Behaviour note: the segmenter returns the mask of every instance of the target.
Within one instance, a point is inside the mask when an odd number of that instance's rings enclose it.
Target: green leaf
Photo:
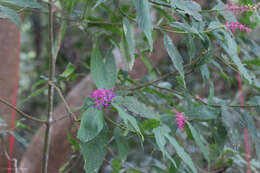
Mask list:
[[[17,12],[9,8],[2,6],[0,6],[0,18],[5,18],[9,19],[19,27],[20,27],[20,17]]]
[[[131,24],[128,20],[127,18],[123,18],[123,28],[125,36],[126,41],[127,43],[125,52],[125,56],[128,66],[129,69],[132,70],[134,64],[135,58],[135,48],[134,35],[133,28]]]
[[[199,12],[201,9],[200,5],[194,1],[192,0],[171,0],[171,2],[172,6],[182,10],[184,11],[184,13],[188,14],[195,18],[196,20],[201,21],[202,19],[202,18]]]
[[[187,123],[189,128],[196,143],[199,147],[205,158],[207,159],[208,163],[210,163],[209,154],[208,150],[207,149],[202,142],[201,139],[200,135],[192,125],[188,122]]]
[[[107,0],[97,0],[97,1],[94,6],[93,9],[94,9],[102,3],[106,1]]]
[[[197,171],[190,156],[184,151],[183,147],[181,147],[173,137],[169,136],[169,134],[164,135],[167,137],[169,141],[174,147],[176,151],[176,152],[181,159],[189,166],[194,173],[197,173]]]
[[[114,159],[112,162],[112,166],[111,164],[112,169],[112,173],[120,173],[121,167],[121,163],[119,159]]]
[[[187,37],[188,37],[187,42],[187,46],[189,57],[189,61],[191,62],[193,58],[194,60],[196,53],[197,50],[196,47],[194,40],[196,38],[192,35],[188,35]]]
[[[91,58],[91,66],[90,71],[91,69],[91,74],[95,83],[98,88],[104,88],[109,89],[114,88],[116,81],[116,77],[117,71],[116,66],[113,55],[112,56],[112,51],[110,48],[106,56],[105,61],[106,62],[103,61],[102,56],[100,52],[97,44],[92,53]]]
[[[242,62],[248,66],[260,66],[260,59],[255,59],[253,60],[249,60]]]
[[[190,111],[192,112],[187,112],[186,115],[187,115],[189,119],[194,120],[194,119],[199,120],[206,120],[217,119],[219,116],[219,112],[220,114],[219,110],[211,107],[203,106],[199,106],[194,108]]]
[[[155,119],[147,119],[143,121],[142,121],[140,125],[143,130],[150,130],[148,131],[155,129],[153,128],[157,128],[160,124],[160,121]]]
[[[92,140],[88,142],[81,142],[80,144],[81,152],[83,156],[84,160],[84,169],[86,173],[97,173],[103,162],[105,158],[107,151],[107,142],[108,144],[107,130],[104,128],[99,135]]]
[[[112,53],[112,49],[109,49],[105,57],[105,67],[106,75],[105,75],[107,80],[109,83],[107,88],[114,88],[116,83],[117,75],[117,68],[114,57]]]
[[[38,81],[32,85],[31,90],[35,90],[38,86],[44,84],[48,82],[48,80],[43,79]]]
[[[19,106],[20,105],[28,101],[34,97],[38,96],[43,93],[46,89],[46,86],[44,86],[34,91],[27,97],[19,102]]]
[[[31,0],[1,0],[0,4],[6,3],[9,4],[20,7],[35,8],[43,8],[43,6],[36,2]]]
[[[76,69],[74,65],[69,62],[66,67],[65,71],[61,74],[60,73],[60,77],[64,78],[68,78],[75,70]]]
[[[240,145],[242,140],[243,128],[246,127],[246,124],[242,117],[240,113],[231,108],[229,108],[224,106],[223,105],[221,109],[222,113],[222,118],[221,116],[222,121],[226,128],[229,136],[231,140],[231,143],[236,150]]]
[[[210,81],[210,74],[207,64],[202,64],[204,65],[200,66],[201,76],[202,74],[203,83],[205,84]]]
[[[84,111],[83,114],[81,121],[80,127],[77,134],[77,138],[78,138],[83,142],[87,142],[91,140],[97,136],[101,131],[103,129],[104,123],[103,110],[98,110],[97,108],[91,107]]]
[[[197,29],[192,26],[189,25],[185,23],[176,22],[172,22],[168,24],[171,24],[169,25],[175,28],[177,28],[181,30],[182,31],[188,32],[191,33],[198,35],[199,35],[199,33]]]
[[[174,45],[170,37],[166,34],[164,34],[164,45],[175,67],[180,74],[185,85],[185,79],[184,81],[185,75],[184,77],[183,61],[181,56],[178,50],[177,49]]]
[[[163,155],[164,156],[166,156],[176,167],[176,164],[174,160],[172,158],[168,152],[165,147],[167,140],[166,142],[165,135],[169,134],[171,130],[165,125],[163,125],[158,127],[154,129],[153,130],[153,131],[155,138],[157,144],[159,148]]]
[[[138,26],[140,27],[146,36],[147,37],[150,48],[150,51],[152,51],[153,47],[152,30],[153,30],[152,21],[150,15],[149,3],[148,0],[132,0],[136,8],[136,18]]]
[[[115,138],[119,154],[120,158],[124,164],[125,160],[126,161],[129,149],[129,147],[127,137],[123,136],[120,134],[120,130],[119,128],[115,128],[114,133]]]
[[[24,138],[17,133],[12,131],[9,131],[7,132],[14,136],[16,140],[22,144],[23,144],[24,147],[27,147],[28,145],[28,144],[25,138]]]
[[[112,104],[117,110],[119,114],[119,115],[123,120],[125,124],[125,125],[129,127],[129,122],[133,128],[134,128],[137,133],[139,133],[142,138],[142,140],[144,139],[139,127],[135,118],[127,113],[120,105],[116,103],[112,103]]]
[[[116,103],[117,103],[121,105],[121,106],[125,108],[129,111],[134,113],[135,114],[145,118],[148,118],[159,119],[159,116],[158,118],[157,113],[148,108],[144,103],[138,101],[137,98],[129,96],[124,97],[118,96],[113,99]]]
[[[236,65],[238,69],[241,74],[242,75],[247,79],[250,84],[252,84],[252,76],[250,76],[248,71],[241,62],[241,61],[237,54],[237,45],[236,43],[227,32],[224,32],[225,36],[226,46],[225,46],[222,44],[220,44],[225,50]]]
[[[254,119],[253,118],[250,114],[249,112],[244,110],[243,113],[245,122],[246,122],[248,130],[250,134],[252,140],[255,147],[256,154],[258,159],[260,159],[260,150],[259,145],[260,147],[260,142],[259,138],[257,134],[257,130]]]

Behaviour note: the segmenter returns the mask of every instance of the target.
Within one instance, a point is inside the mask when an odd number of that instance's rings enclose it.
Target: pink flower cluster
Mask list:
[[[224,9],[227,10],[231,11],[232,12],[237,12],[250,11],[248,10],[254,11],[258,9],[259,7],[260,9],[260,1],[258,4],[254,5],[248,4],[250,5],[239,5],[225,4],[225,5]]]
[[[187,121],[186,117],[181,113],[179,112],[175,109],[174,108],[175,115],[176,113],[175,118],[176,122],[179,129],[182,131],[184,130],[185,124]]]
[[[230,28],[233,33],[237,30],[235,29],[239,29],[241,31],[251,32],[252,30],[244,25],[237,22],[226,22],[226,24],[225,25],[228,30],[229,30]]]
[[[94,91],[91,93],[90,98],[91,98],[95,99],[95,103],[94,107],[98,107],[99,111],[101,108],[102,105],[105,108],[109,106],[112,101],[112,99],[116,96],[118,95],[113,92],[114,91],[116,90],[113,88],[108,90],[105,88],[103,89],[98,89]]]

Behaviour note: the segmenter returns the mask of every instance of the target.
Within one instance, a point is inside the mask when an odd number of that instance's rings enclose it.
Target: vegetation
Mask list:
[[[21,85],[20,96],[26,98],[20,100],[20,105],[32,104],[27,108],[30,113],[26,114],[18,108],[15,109],[25,118],[45,124],[46,128],[42,165],[42,173],[47,173],[50,142],[51,128],[64,118],[71,118],[77,131],[77,135],[67,134],[73,150],[70,160],[60,166],[60,172],[71,172],[83,169],[86,173],[102,172],[130,172],[134,173],[149,172],[167,173],[238,172],[260,172],[260,133],[259,129],[260,97],[259,64],[260,66],[259,28],[260,18],[259,14],[260,2],[253,0],[241,0],[230,3],[225,1],[163,0],[74,0],[42,1],[38,2],[29,0],[0,0],[0,17],[9,19],[24,30],[27,22],[26,14],[41,14],[42,25],[47,26],[41,46],[43,58],[33,59],[22,58],[23,65],[32,67],[34,72],[22,72],[21,78],[35,83]],[[69,106],[63,95],[78,82],[81,77],[90,74],[97,88],[85,100],[80,108]],[[53,118],[54,106],[60,102],[65,104],[67,113],[57,119]],[[152,55],[163,50],[158,48],[157,41],[168,54],[168,58],[160,57],[160,63],[151,60]],[[134,68],[138,60],[148,72],[140,78],[135,78],[132,72],[141,69]],[[39,117],[31,116],[35,105],[43,110],[42,105],[47,112],[45,116]],[[78,63],[68,53],[74,49],[79,53]],[[21,23],[19,13],[25,16],[24,27]],[[30,127],[23,124],[21,131],[29,131]],[[83,163],[80,168],[74,166],[73,162]],[[65,50],[66,41],[72,45]],[[24,139],[18,135],[18,140],[25,143]],[[74,43],[65,37],[76,39]],[[125,60],[125,68],[119,63]],[[77,117],[76,112],[80,109],[81,114]],[[30,75],[35,81],[27,79]],[[29,47],[23,47],[25,53]],[[114,52],[120,50],[120,56]]]

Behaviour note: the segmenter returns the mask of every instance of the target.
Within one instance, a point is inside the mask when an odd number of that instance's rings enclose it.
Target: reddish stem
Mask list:
[[[246,155],[247,169],[247,173],[252,173],[250,165],[250,145],[248,136],[248,132],[247,128],[245,128],[243,129],[244,141]],[[238,81],[239,88],[240,102],[241,105],[244,106],[244,97],[242,89],[242,82],[241,75],[238,73],[237,77]],[[243,109],[243,107],[240,108]]]

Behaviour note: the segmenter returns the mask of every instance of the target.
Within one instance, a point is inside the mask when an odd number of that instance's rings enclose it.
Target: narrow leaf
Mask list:
[[[197,169],[196,169],[190,156],[184,151],[183,147],[180,146],[175,139],[167,134],[166,135],[166,136],[171,144],[173,145],[176,151],[176,152],[181,159],[189,166],[194,173],[197,173]]]
[[[207,160],[209,164],[210,163],[209,154],[209,153],[207,149],[204,145],[201,140],[200,135],[192,125],[188,122],[187,121],[188,126],[191,131],[193,137],[196,143],[199,147],[202,152],[202,153]]]
[[[124,50],[129,52],[125,53],[126,60],[128,65],[129,69],[132,70],[134,63],[135,58],[134,54],[135,52],[135,48],[134,35],[133,28],[131,24],[126,17],[125,19],[124,17],[123,22],[123,28],[125,36],[125,37],[127,44],[126,46],[127,50]]]
[[[194,1],[192,0],[171,0],[172,6],[182,10],[184,11],[184,13],[188,14],[195,18],[196,20],[201,21],[202,19],[202,18],[199,12],[201,9],[200,5]]]
[[[129,111],[134,113],[135,114],[145,118],[148,118],[159,119],[159,116],[157,116],[157,113],[148,108],[144,103],[138,101],[137,98],[128,96],[124,97],[119,96],[115,98],[114,101],[121,105],[121,106],[125,108]]]
[[[142,30],[146,36],[148,40],[150,48],[150,51],[152,51],[153,47],[152,30],[153,30],[152,21],[150,15],[149,3],[148,0],[131,0],[133,1],[136,8],[136,12],[137,22],[138,25]]]
[[[165,147],[166,143],[165,135],[169,134],[171,130],[165,125],[163,125],[158,127],[154,129],[153,130],[153,131],[155,138],[157,144],[159,148],[163,155],[164,156],[166,156],[176,167],[176,164],[174,160],[172,158],[168,152]]]
[[[112,104],[117,110],[119,114],[119,115],[123,120],[126,125],[129,126],[129,122],[130,124],[135,130],[135,131],[139,133],[143,140],[143,136],[142,134],[135,118],[127,113],[120,105],[116,103],[112,103]]]
[[[180,74],[182,78],[182,79],[184,83],[184,78],[185,78],[184,76],[183,61],[181,56],[179,52],[175,46],[174,45],[170,37],[166,34],[164,34],[164,45],[175,67]]]
[[[43,8],[43,6],[36,2],[31,0],[1,0],[0,4],[2,3],[6,3],[16,6],[21,7],[36,8]]]
[[[93,9],[94,9],[102,3],[106,1],[107,0],[97,0],[97,1],[94,6]]]
[[[65,70],[64,71],[60,76],[61,77],[66,78],[70,76],[75,70],[76,69],[74,65],[70,63],[68,63]]]

